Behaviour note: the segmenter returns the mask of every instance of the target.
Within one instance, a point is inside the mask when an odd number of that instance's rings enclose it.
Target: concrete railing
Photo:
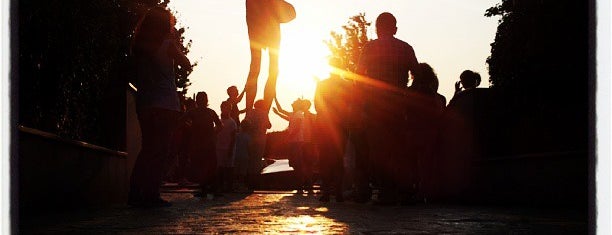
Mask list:
[[[27,127],[18,126],[18,146],[17,171],[19,176],[17,189],[20,212],[24,214],[35,213],[42,208],[54,208],[58,209],[76,207],[99,206],[113,204],[123,204],[127,199],[129,183],[129,175],[127,165],[128,153],[117,151],[79,141],[67,140],[56,135]]]
[[[125,101],[126,143],[126,151],[118,151],[80,141],[68,140],[54,134],[23,126],[18,127],[16,170],[18,177],[16,184],[12,186],[12,190],[16,193],[21,215],[26,215],[47,209],[58,209],[74,207],[108,206],[114,204],[124,204],[127,200],[131,172],[137,155],[140,150],[140,131],[136,114],[134,89],[127,87]]]

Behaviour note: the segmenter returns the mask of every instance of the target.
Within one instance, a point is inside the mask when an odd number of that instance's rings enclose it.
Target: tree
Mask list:
[[[326,41],[325,42],[329,49],[333,57],[339,58],[341,60],[344,70],[355,72],[361,51],[365,45],[369,40],[367,34],[368,27],[372,24],[365,19],[365,13],[360,13],[350,18],[346,25],[342,26],[344,34],[333,31],[331,33],[331,39]]]
[[[568,149],[586,149],[588,144],[589,100],[588,96],[590,79],[589,64],[592,55],[589,51],[589,41],[593,34],[589,30],[589,1],[559,0],[503,0],[500,4],[486,10],[485,17],[500,16],[500,18],[495,40],[491,45],[491,54],[487,61],[492,87],[505,98],[498,103],[508,108],[506,120],[497,120],[511,130],[522,130],[512,135],[525,139],[524,144],[532,144],[531,148],[546,151]]]
[[[160,5],[165,6],[169,1],[160,2],[156,0],[93,0],[89,1],[69,0],[33,0],[18,3],[17,10],[18,27],[19,42],[14,44],[18,51],[18,80],[13,82],[18,82],[19,124],[57,134],[68,139],[82,140],[112,148],[122,149],[125,128],[124,111],[128,53],[133,29],[140,16],[150,7]],[[177,68],[177,85],[183,95],[190,83],[187,76],[192,72]],[[183,35],[184,29],[180,29],[177,40],[183,45],[183,51],[188,52],[192,41],[185,43]]]
[[[515,86],[523,88],[534,86],[559,87],[568,87],[559,83],[580,84],[587,80],[588,72],[588,2],[584,1],[560,0],[503,0],[502,3],[488,9],[484,15],[488,17],[501,16],[495,39],[491,46],[491,54],[487,61],[489,66],[490,80],[493,87],[506,87]]]

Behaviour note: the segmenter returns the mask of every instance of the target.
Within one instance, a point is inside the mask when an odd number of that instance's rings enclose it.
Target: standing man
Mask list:
[[[406,166],[398,166],[398,159],[408,157],[401,145],[405,142],[405,130],[404,122],[406,115],[404,107],[405,93],[409,78],[410,70],[414,74],[418,73],[418,62],[413,49],[408,43],[394,37],[397,31],[396,18],[390,13],[384,12],[377,17],[375,25],[378,38],[365,44],[357,68],[357,73],[365,77],[358,80],[364,88],[364,111],[366,119],[367,140],[369,144],[371,160],[374,168],[375,182],[380,187],[379,204],[394,204],[400,200],[399,195],[400,190],[406,190],[398,188],[399,176],[398,172]]]

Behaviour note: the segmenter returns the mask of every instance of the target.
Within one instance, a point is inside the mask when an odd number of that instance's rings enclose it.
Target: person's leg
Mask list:
[[[346,143],[347,143],[345,134],[341,128],[337,127],[336,131],[338,138],[338,142],[334,144],[332,149],[333,153],[333,158],[332,156],[333,161],[331,166],[333,175],[331,178],[333,181],[333,187],[335,191],[336,202],[343,202],[344,198],[343,194],[344,192],[343,183],[345,174],[344,159]]]
[[[303,187],[303,189],[308,191],[309,193],[312,191],[313,177],[314,152],[314,147],[312,143],[309,142],[304,144],[303,153],[303,159],[302,163],[304,170],[304,174],[302,183]]]
[[[331,159],[333,153],[330,152],[330,145],[327,138],[322,137],[323,139],[319,145],[320,149],[320,158],[319,162],[320,166],[321,188],[322,195],[319,200],[323,202],[327,202],[330,200],[330,196],[332,188],[333,174],[333,170],[331,167],[333,159]]]
[[[297,194],[302,192],[302,185],[304,178],[304,173],[303,158],[301,144],[302,143],[296,142],[290,144],[291,151],[290,154],[290,166],[295,169],[294,170],[295,176],[295,181],[291,184],[294,184],[292,186],[297,190]]]
[[[156,109],[150,109],[139,112],[139,119],[142,135],[142,148],[136,161],[132,175],[129,202],[131,204],[148,203],[152,203],[160,200],[159,187],[164,174],[164,164],[168,163],[169,151],[169,145],[171,137],[172,125],[175,117],[172,111]]]
[[[357,194],[355,200],[357,202],[366,202],[371,199],[371,189],[369,185],[371,179],[370,174],[371,163],[368,159],[368,153],[367,142],[365,139],[363,130],[356,130],[351,133],[350,137],[353,144],[355,155],[355,181]]]
[[[249,185],[248,186],[250,190],[254,190],[257,186],[258,187],[260,175],[262,168],[261,169],[262,164],[261,160],[263,156],[265,145],[266,139],[265,135],[253,135],[249,144],[249,157],[248,170],[247,177]]]
[[[278,74],[279,70],[278,68],[279,56],[279,52],[280,36],[279,34],[277,41],[273,42],[268,50],[269,54],[269,71],[268,78],[265,85],[264,92],[265,110],[268,112],[272,104],[272,102],[276,95],[276,87]]]
[[[251,52],[251,59],[249,71],[247,79],[245,86],[246,98],[246,110],[248,111],[252,109],[257,92],[258,77],[260,72],[261,60],[261,48],[251,45],[250,54]]]

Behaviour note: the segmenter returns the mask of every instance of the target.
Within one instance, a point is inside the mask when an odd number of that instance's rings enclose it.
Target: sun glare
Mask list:
[[[330,54],[322,39],[310,37],[296,33],[289,32],[287,35],[283,34],[280,56],[279,67],[279,85],[278,90],[284,90],[291,99],[299,97],[310,98],[313,96],[317,81],[327,78],[331,70],[327,63],[327,56]]]

